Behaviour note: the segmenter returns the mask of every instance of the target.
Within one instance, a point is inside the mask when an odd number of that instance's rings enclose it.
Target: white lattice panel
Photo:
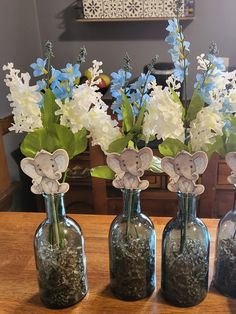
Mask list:
[[[174,7],[175,0],[83,0],[84,18],[91,19],[107,19],[118,18],[123,19],[132,18],[144,18],[167,17],[174,17]],[[182,0],[181,16],[184,16],[184,3],[190,0]]]

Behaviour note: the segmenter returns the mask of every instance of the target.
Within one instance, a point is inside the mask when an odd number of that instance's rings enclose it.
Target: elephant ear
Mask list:
[[[65,172],[67,170],[69,162],[69,157],[67,152],[63,149],[57,149],[52,155],[52,157],[56,163],[58,167],[58,171],[61,172]]]
[[[161,163],[161,167],[165,173],[167,173],[171,178],[180,177],[176,173],[174,169],[174,158],[170,157],[164,157],[163,159],[162,157]]]
[[[236,152],[230,152],[226,154],[225,159],[225,160],[227,164],[230,168],[232,171],[236,171]]]
[[[194,153],[192,156],[193,161],[196,167],[196,171],[198,174],[202,174],[205,171],[208,164],[208,158],[206,153],[202,151],[201,151]]]
[[[138,155],[141,161],[143,171],[144,170],[145,170],[149,168],[151,164],[153,157],[153,153],[151,149],[147,147],[142,148],[139,152]]]
[[[34,160],[34,159],[28,157],[23,159],[22,158],[20,165],[23,172],[27,175],[33,179],[35,179],[39,177],[39,176],[36,171],[35,169]]]
[[[111,169],[118,175],[124,172],[121,168],[120,165],[120,155],[115,153],[110,153],[112,154],[108,154],[106,160],[108,167]]]
[[[230,168],[232,170],[231,175],[227,177],[228,182],[232,184],[236,185],[236,152],[230,152],[226,154],[225,159],[225,160],[227,164]]]

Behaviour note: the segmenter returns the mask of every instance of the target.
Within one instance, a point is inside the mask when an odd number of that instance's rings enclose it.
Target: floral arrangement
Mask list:
[[[119,69],[118,72],[114,72],[111,74],[112,80],[111,89],[111,93],[114,98],[114,101],[111,107],[113,111],[113,117],[112,122],[117,133],[119,132],[119,137],[109,143],[107,150],[103,150],[105,154],[114,153],[121,154],[126,148],[138,150],[145,140],[144,125],[145,114],[147,105],[150,100],[150,84],[154,83],[155,77],[150,73],[158,59],[158,55],[154,58],[149,65],[149,69],[146,74],[142,73],[135,81],[130,82],[132,75],[131,59],[126,52],[123,68]],[[104,165],[91,169],[91,175],[97,177],[108,179],[114,179],[115,173],[107,166]],[[154,172],[161,172],[160,163],[160,158],[154,156],[151,165],[149,169]],[[151,135],[148,142],[153,140],[154,136]]]
[[[40,77],[36,84],[31,86],[30,83],[31,78],[29,73],[20,73],[20,70],[15,69],[13,63],[3,66],[3,70],[7,72],[5,82],[10,89],[10,93],[7,97],[11,104],[14,122],[10,130],[14,131],[18,133],[25,132],[27,133],[21,145],[21,150],[24,155],[28,157],[33,157],[42,149],[51,153],[58,149],[65,149],[69,155],[70,159],[82,152],[87,148],[87,138],[92,137],[94,145],[99,143],[104,150],[108,148],[108,143],[120,136],[118,129],[114,128],[115,124],[107,113],[107,107],[101,99],[102,95],[98,90],[99,76],[102,72],[100,68],[103,62],[94,61],[90,69],[91,79],[79,85],[81,76],[80,69],[81,64],[85,62],[86,52],[85,48],[81,48],[77,63],[73,65],[69,63],[61,70],[56,69],[51,65],[52,57],[54,57],[51,42],[46,42],[46,59],[38,58],[35,63],[31,64],[34,77]]]
[[[120,153],[127,147],[132,147],[136,149],[142,145],[142,140],[147,145],[156,139],[162,142],[157,147],[163,156],[175,156],[183,150],[192,154],[200,150],[205,151],[209,158],[213,152],[217,152],[224,156],[226,152],[236,150],[236,120],[234,115],[236,111],[236,72],[229,73],[225,71],[223,59],[218,56],[218,50],[215,43],[211,43],[208,55],[202,54],[197,57],[198,66],[193,95],[189,102],[187,95],[187,81],[190,64],[188,58],[190,51],[190,43],[185,40],[182,27],[179,18],[180,2],[176,0],[176,18],[169,20],[167,30],[169,34],[164,41],[171,45],[170,53],[175,67],[174,72],[166,81],[167,87],[158,86],[155,79],[151,74],[152,69],[159,57],[154,58],[149,66],[149,70],[147,74],[142,73],[135,82],[131,82],[132,76],[130,59],[127,54],[124,59],[124,67],[118,71],[111,74],[112,80],[111,93],[114,98],[112,106],[113,113],[116,117],[115,129],[120,129],[120,136],[109,145],[105,153],[115,152]],[[105,178],[113,175],[104,166],[92,170],[92,175]],[[155,171],[160,171],[160,160],[154,159],[156,163]],[[179,94],[182,89],[182,95]]]
[[[190,43],[185,40],[182,28],[179,19],[179,1],[176,1],[176,18],[169,20],[167,29],[169,33],[165,41],[173,47],[169,50],[175,67],[173,75],[168,78],[167,82],[168,87],[163,89],[155,84],[152,86],[151,99],[147,106],[147,111],[145,115],[144,121],[147,121],[147,126],[154,125],[154,129],[144,130],[147,136],[155,134],[158,139],[164,140],[159,146],[159,151],[165,156],[174,156],[178,153],[183,150],[193,153],[201,150],[206,152],[209,158],[214,151],[224,156],[226,152],[236,148],[235,128],[236,96],[236,71],[229,73],[225,71],[223,59],[218,57],[218,50],[215,43],[211,43],[208,55],[202,54],[197,57],[198,65],[194,93],[189,103],[187,100],[187,83],[188,71],[190,64],[187,58],[190,51]],[[181,101],[178,90],[182,84],[183,96]]]

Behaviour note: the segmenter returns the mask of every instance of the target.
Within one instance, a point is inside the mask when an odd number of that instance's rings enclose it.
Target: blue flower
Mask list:
[[[208,54],[208,60],[216,67],[214,68],[220,71],[225,71],[225,67],[223,58],[218,57],[214,56],[216,55]]]
[[[73,85],[72,83],[68,81],[62,82],[58,81],[54,81],[54,88],[53,86],[52,91],[57,99],[61,99],[61,100],[72,97],[73,89]]]
[[[47,84],[45,80],[43,78],[42,80],[38,80],[36,83],[38,87],[38,91],[42,91],[42,90],[46,89]]]
[[[36,63],[32,63],[30,66],[34,71],[33,70],[33,75],[36,77],[40,76],[44,74],[47,74],[47,70],[45,68],[47,61],[47,59],[44,60],[40,58],[37,58]]]
[[[51,88],[53,89],[59,84],[60,84],[61,77],[62,73],[58,70],[52,67],[51,68],[51,79],[50,77]]]
[[[147,74],[141,73],[141,74],[137,81],[131,84],[130,87],[131,91],[133,89],[135,90],[140,89],[144,89],[144,94],[147,90],[147,87],[148,83],[152,82],[150,81],[155,81],[155,78],[152,74],[151,76],[148,72]]]
[[[68,63],[65,68],[61,70],[62,74],[61,72],[60,79],[63,81],[68,80],[73,83],[76,79],[81,77],[81,72],[79,71],[80,65],[78,64],[73,65],[69,63]]]
[[[210,105],[212,102],[210,95],[210,93],[216,86],[215,82],[215,78],[220,75],[225,69],[224,63],[222,58],[216,57],[216,56],[212,54],[208,54],[208,61],[210,61],[210,65],[209,65],[207,70],[201,72],[196,75],[196,82],[194,86],[195,88],[199,85],[199,94],[203,99],[206,103]],[[228,106],[226,103],[225,105],[226,109]]]
[[[171,19],[168,20],[168,25],[166,29],[168,31],[171,33],[177,32],[179,27],[178,22],[179,21],[175,18]]]
[[[189,51],[190,43],[190,42],[184,40],[184,36],[182,32],[182,30],[177,19],[168,20],[169,24],[167,28],[165,28],[169,31],[169,35],[166,37],[165,41],[173,47],[169,51],[170,55],[171,53],[172,60],[175,66],[175,70],[174,73],[180,82],[183,82],[185,78],[188,74],[188,68],[190,64],[187,59],[187,55]]]
[[[129,72],[127,72],[122,69],[120,69],[117,74],[116,72],[111,73],[112,80],[110,81],[112,82],[111,89],[111,93],[114,90],[116,90],[124,87],[127,81],[131,78],[132,74]]]

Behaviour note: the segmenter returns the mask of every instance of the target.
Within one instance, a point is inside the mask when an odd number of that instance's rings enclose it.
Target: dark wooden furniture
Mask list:
[[[8,129],[10,126],[12,122],[12,116],[8,116],[0,119],[0,211],[5,210],[9,210],[11,206],[13,193],[16,189],[18,185],[19,184],[15,182],[11,182],[11,181],[8,168],[6,155],[4,145],[4,141],[3,136],[9,132]]]
[[[122,208],[122,196],[120,191],[112,187],[110,180],[104,180],[90,177],[87,173],[87,178],[78,177],[74,178],[70,177],[67,179],[71,186],[70,191],[66,197],[69,211],[73,213],[77,205],[77,209],[86,204],[86,212],[100,214],[116,214],[120,212]],[[213,217],[218,218],[224,215],[232,207],[234,195],[233,187],[227,181],[227,177],[230,173],[230,170],[225,162],[215,153],[211,159],[207,168],[200,180],[205,186],[205,191],[198,200],[198,215],[201,217]],[[175,216],[177,208],[177,201],[176,194],[172,193],[167,190],[168,176],[164,174],[157,175],[151,172],[147,172],[145,176],[150,182],[150,187],[141,193],[142,209],[146,214],[154,216]],[[105,158],[99,147],[90,147],[90,151],[79,156],[74,162],[88,168],[106,163]],[[83,194],[79,202],[79,192]],[[159,153],[154,150],[154,154]]]
[[[70,189],[65,198],[67,211],[74,213],[109,214],[116,214],[120,212],[122,208],[122,197],[121,192],[111,186],[111,181],[90,177],[89,169],[95,166],[106,164],[105,156],[98,146],[90,146],[88,150],[70,162],[70,168],[75,170],[70,172],[67,180],[70,185]],[[222,216],[232,207],[234,195],[233,187],[227,181],[227,177],[230,173],[230,170],[224,161],[216,154],[214,153],[205,172],[200,179],[205,186],[205,191],[199,199],[198,206],[198,215],[201,217],[213,217],[218,218]],[[175,216],[177,208],[177,201],[175,193],[170,193],[167,189],[168,178],[165,174],[157,175],[147,171],[146,176],[150,183],[150,187],[141,193],[142,205],[142,209],[146,214],[154,216]],[[8,169],[3,140],[3,136],[7,133],[12,121],[12,115],[0,120],[0,210],[8,210],[11,206],[13,193],[19,184],[11,182]],[[42,197],[38,197],[37,205],[22,210],[37,211],[44,211],[44,205],[42,201]],[[24,199],[28,199],[33,196],[30,191],[30,179],[28,185],[24,190]],[[159,154],[154,149],[154,154]]]
[[[94,215],[71,215],[80,225],[84,233],[89,285],[89,292],[83,301],[72,307],[59,311],[46,309],[39,300],[34,260],[33,245],[32,241],[34,233],[38,225],[46,216],[40,213],[11,213],[0,213],[0,244],[1,248],[0,253],[0,313],[19,314],[29,313],[36,314],[58,313],[95,314],[124,314],[128,313],[133,314],[149,314],[156,313],[160,314],[197,313],[211,314],[214,313],[226,314],[235,313],[236,305],[236,300],[227,298],[219,294],[211,287],[205,300],[197,306],[190,308],[178,308],[168,305],[162,297],[160,292],[161,260],[161,239],[163,229],[169,218],[153,218],[157,235],[157,287],[155,292],[148,298],[138,301],[132,302],[122,301],[115,298],[109,288],[108,240],[108,233],[109,227],[114,216]],[[218,220],[214,219],[205,219],[204,221],[209,229],[211,237],[210,264],[210,272],[209,285],[211,282],[214,258],[214,249],[216,229]]]

